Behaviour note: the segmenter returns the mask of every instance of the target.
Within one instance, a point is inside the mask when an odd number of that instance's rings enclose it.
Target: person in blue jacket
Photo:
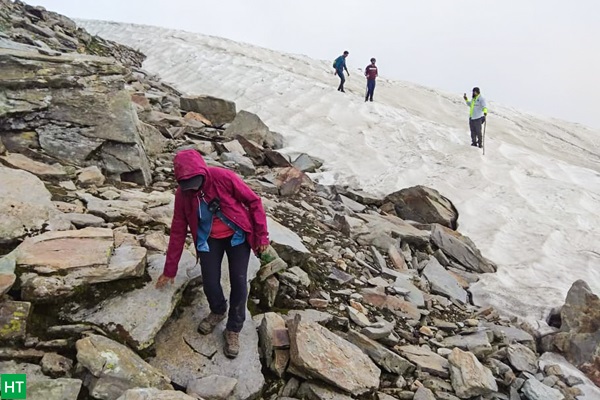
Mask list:
[[[349,73],[346,64],[346,59],[349,54],[349,51],[344,51],[343,55],[340,56],[334,61],[333,66],[335,70],[335,74],[340,77],[340,84],[337,90],[345,93],[344,86],[345,81],[344,70],[345,70],[349,77]]]

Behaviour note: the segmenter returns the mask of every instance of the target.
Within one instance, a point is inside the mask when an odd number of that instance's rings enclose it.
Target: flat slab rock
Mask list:
[[[346,392],[355,395],[366,393],[379,387],[379,379],[381,372],[368,356],[356,346],[318,324],[303,322],[298,316],[287,324],[290,337],[290,346],[291,364],[304,374],[326,382],[341,389]],[[350,364],[353,368],[347,368]]]
[[[466,304],[468,300],[467,292],[462,288],[458,282],[435,258],[431,258],[427,264],[423,271],[423,276],[425,276],[430,283],[432,292],[453,299],[457,300],[464,304]]]
[[[110,229],[100,228],[86,228],[81,230],[58,232],[48,232],[38,236],[27,238],[16,250],[16,265],[27,273],[21,275],[22,293],[24,299],[32,301],[42,301],[71,295],[82,285],[106,282],[132,277],[140,277],[144,272],[147,251],[144,247],[132,246],[122,246],[113,250],[114,244],[113,233]]]
[[[141,288],[111,298],[91,309],[84,309],[66,317],[72,322],[85,322],[94,324],[111,333],[127,337],[128,344],[137,350],[142,350],[152,345],[157,334],[172,313],[190,279],[186,271],[196,265],[196,258],[188,251],[184,251],[180,261],[178,273],[173,284],[159,290],[154,287],[158,278],[162,274],[166,257],[161,255],[154,255],[149,257],[147,271],[152,279]]]
[[[562,400],[565,398],[560,391],[556,389],[552,388],[533,378],[529,378],[525,383],[522,388],[522,392],[528,400]]]
[[[407,346],[403,346],[398,349],[402,355],[415,364],[423,371],[442,378],[449,378],[449,363],[445,358],[432,351],[432,350],[425,346],[420,347],[409,345]]]
[[[310,253],[304,244],[299,236],[288,228],[273,219],[269,217],[267,219],[269,235],[271,241],[277,244],[289,247],[296,252],[308,254]]]
[[[449,356],[450,369],[452,386],[459,397],[464,399],[482,395],[487,395],[497,391],[498,389],[495,379],[491,371],[480,363],[473,353],[462,351],[456,347]]]
[[[26,171],[40,177],[55,177],[57,178],[67,176],[65,169],[60,164],[50,165],[33,160],[21,154],[13,153],[8,155],[0,157],[1,162],[13,168]]]
[[[491,273],[496,272],[497,266],[483,256],[474,243],[467,237],[457,232],[438,224],[434,224],[431,233],[431,239],[435,245],[439,247],[445,254],[453,258],[470,271],[481,273]]]
[[[193,380],[213,375],[217,375],[237,379],[238,383],[229,399],[234,400],[244,400],[255,397],[262,389],[265,382],[259,355],[258,336],[257,329],[248,311],[246,315],[246,321],[240,335],[240,351],[238,357],[232,360],[225,357],[223,353],[224,338],[222,333],[225,326],[225,320],[215,328],[214,332],[208,335],[200,335],[196,330],[201,320],[210,313],[208,303],[201,287],[194,289],[194,299],[191,305],[184,308],[179,317],[169,320],[161,330],[155,339],[156,356],[150,360],[150,364],[162,371],[175,383],[186,388]],[[226,256],[223,261],[222,285],[224,290],[225,297],[228,298],[229,288],[227,261]],[[249,279],[253,279],[260,265],[256,258],[252,256],[249,268]]]

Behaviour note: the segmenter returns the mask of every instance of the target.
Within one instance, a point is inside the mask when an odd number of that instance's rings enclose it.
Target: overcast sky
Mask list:
[[[469,0],[423,0],[413,1],[391,0],[303,0],[299,1],[285,0],[109,0],[95,1],[69,0],[30,0],[30,4],[36,4],[72,17],[148,24],[225,37],[291,53],[305,54],[318,59],[332,60],[344,50],[350,50],[349,67],[364,68],[372,56],[377,58],[381,75],[387,78],[405,80],[461,94],[477,84],[488,99],[527,111],[577,122],[600,128],[600,23],[600,1],[528,0],[481,1]]]

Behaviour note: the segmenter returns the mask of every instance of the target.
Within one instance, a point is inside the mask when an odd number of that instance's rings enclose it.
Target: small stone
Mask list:
[[[73,362],[72,360],[55,353],[46,353],[41,361],[42,372],[47,375],[53,378],[66,377],[70,377],[70,372],[73,367]]]
[[[78,182],[81,186],[86,187],[94,185],[97,186],[101,186],[105,181],[105,177],[97,166],[91,166],[86,168],[85,168],[80,171],[77,177]]]
[[[384,339],[390,336],[393,331],[394,325],[393,323],[389,323],[385,321],[381,321],[374,323],[369,326],[365,327],[361,330],[361,333],[366,336],[373,340],[379,340]]]
[[[348,311],[349,317],[354,323],[361,327],[366,327],[370,325],[371,323],[368,317],[364,314],[352,307],[347,307]]]
[[[420,333],[424,335],[429,337],[433,337],[435,336],[434,332],[430,328],[426,326],[422,326],[419,330]]]
[[[65,189],[70,191],[74,191],[78,189],[76,188],[75,184],[72,181],[68,180],[70,181],[65,181],[59,182],[59,186]]]
[[[479,325],[479,321],[475,319],[467,319],[465,322],[466,325],[472,327],[477,327]]]
[[[571,375],[566,378],[566,381],[567,385],[571,386],[571,387],[583,384],[584,382],[581,378],[574,376]]]
[[[309,298],[309,304],[315,308],[320,309],[325,309],[328,307],[329,303],[329,301],[324,299],[315,298],[311,298],[310,300]]]

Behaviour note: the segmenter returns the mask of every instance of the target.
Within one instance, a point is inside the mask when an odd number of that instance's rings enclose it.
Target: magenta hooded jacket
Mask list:
[[[190,178],[199,174],[204,176],[204,184],[200,191],[183,191],[178,187],[175,194],[174,214],[172,222],[169,242],[164,269],[164,275],[168,277],[176,276],[179,263],[189,228],[196,244],[197,241],[199,199],[204,192],[204,199],[207,203],[216,198],[220,199],[221,212],[246,233],[248,243],[255,252],[260,245],[269,245],[266,216],[260,197],[256,194],[233,172],[224,168],[208,167],[201,155],[196,150],[190,149],[178,152],[174,159],[174,171],[177,181]]]

